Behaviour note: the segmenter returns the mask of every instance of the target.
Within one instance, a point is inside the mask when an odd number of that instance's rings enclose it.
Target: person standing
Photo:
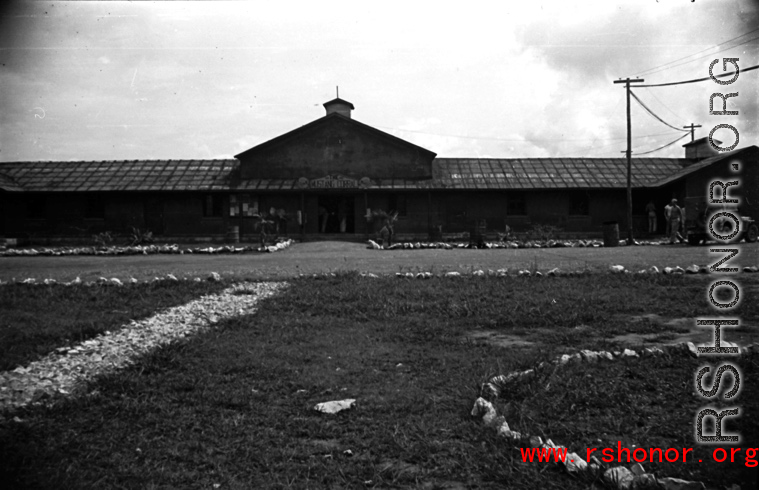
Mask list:
[[[668,238],[671,234],[671,230],[669,218],[672,205],[671,203],[670,203],[665,206],[664,210],[665,226],[665,233]],[[675,200],[673,199],[673,201],[677,201]]]
[[[669,208],[667,219],[669,227],[669,243],[673,244],[677,241],[682,241],[682,238],[679,233],[682,221],[682,209],[677,204],[677,199],[672,199]]]
[[[656,233],[657,225],[656,207],[653,201],[649,201],[645,209],[646,209],[648,216],[648,231],[650,235]]]

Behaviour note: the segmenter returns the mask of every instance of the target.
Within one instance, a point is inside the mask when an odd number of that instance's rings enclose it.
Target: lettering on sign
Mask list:
[[[359,180],[336,175],[334,176],[328,175],[324,177],[309,180],[304,177],[299,178],[297,182],[297,187],[301,188],[324,189],[342,189],[361,188],[368,187],[371,183],[370,179],[366,177]]]

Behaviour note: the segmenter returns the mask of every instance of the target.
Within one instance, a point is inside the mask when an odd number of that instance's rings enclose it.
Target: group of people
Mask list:
[[[670,245],[677,241],[683,242],[684,238],[680,233],[681,229],[685,233],[685,208],[678,206],[678,200],[673,198],[669,204],[664,207],[664,214],[666,225],[666,234],[669,238]],[[657,229],[657,216],[656,207],[651,200],[645,208],[648,214],[649,228],[649,233],[656,233]]]

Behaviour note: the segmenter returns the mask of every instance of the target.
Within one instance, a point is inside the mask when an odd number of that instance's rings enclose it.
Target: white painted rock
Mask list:
[[[331,414],[335,414],[341,411],[351,409],[355,406],[356,400],[354,399],[346,399],[344,400],[332,401],[320,403],[314,406],[314,410],[324,413]]]
[[[697,274],[699,271],[699,266],[694,264],[690,266],[685,269],[685,272],[689,274]]]
[[[217,282],[221,281],[221,277],[218,273],[214,272],[211,272],[208,278],[208,280],[213,282]]]
[[[614,265],[610,267],[610,271],[614,273],[620,273],[624,271],[625,270],[624,266],[620,265]]]
[[[685,345],[689,352],[692,356],[697,357],[699,356],[699,353],[694,343],[692,342],[687,342]]]
[[[651,273],[658,273],[660,272],[658,268],[656,266],[652,266],[647,270]]]
[[[176,282],[178,281],[178,278],[172,274],[167,274],[165,279]]]
[[[610,361],[613,360],[613,356],[610,352],[606,351],[601,351],[599,352],[598,353],[599,357],[602,357]]]
[[[664,490],[697,490],[706,489],[705,485],[701,482],[695,482],[683,480],[676,478],[669,477],[657,479]]]
[[[564,463],[566,468],[569,473],[582,472],[587,470],[588,466],[587,462],[574,452],[569,452],[566,456]]]
[[[504,437],[510,439],[512,438],[512,432],[509,427],[508,423],[504,420],[498,428],[497,431],[497,435],[500,437]]]
[[[653,475],[648,473],[644,473],[640,475],[636,475],[633,479],[632,488],[658,488],[657,478]]]
[[[627,468],[619,466],[617,467],[611,468],[604,472],[603,477],[605,481],[621,490],[631,489],[634,476]]]
[[[445,277],[460,277],[461,275],[459,272],[455,271],[450,271],[452,272],[447,272],[445,275]]]
[[[369,244],[369,248],[376,250],[377,250],[381,249],[380,245],[376,242],[372,240],[368,240]]]
[[[640,463],[635,463],[630,468],[630,470],[636,477],[645,473],[645,471],[643,467]]]
[[[111,284],[119,286],[123,285],[122,281],[121,281],[117,278],[113,277],[110,281]]]
[[[596,362],[598,359],[599,354],[596,352],[588,350],[583,350],[582,349],[581,354],[588,362]]]
[[[492,403],[479,396],[475,402],[471,414],[474,417],[481,417],[485,425],[492,425],[498,416]],[[501,422],[505,422],[505,418]]]

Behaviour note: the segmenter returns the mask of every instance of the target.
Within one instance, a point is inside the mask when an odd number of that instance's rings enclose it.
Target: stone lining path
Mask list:
[[[0,411],[32,404],[42,404],[53,396],[70,395],[78,392],[97,376],[104,375],[133,364],[136,358],[164,345],[200,332],[225,319],[254,313],[260,300],[273,295],[286,287],[286,283],[238,283],[217,294],[202,297],[180,306],[170,308],[141,321],[134,321],[114,333],[106,332],[94,338],[70,347],[63,347],[39,360],[13,370],[0,373]]]

